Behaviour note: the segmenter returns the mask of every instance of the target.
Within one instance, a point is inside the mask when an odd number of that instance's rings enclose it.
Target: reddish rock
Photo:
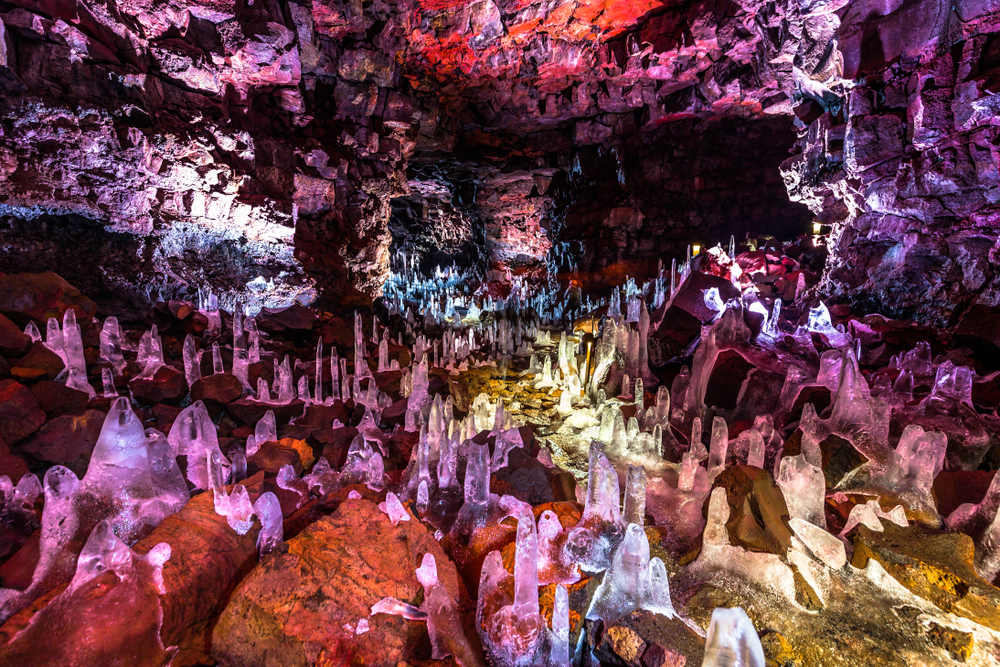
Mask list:
[[[288,667],[331,664],[332,655],[350,656],[350,664],[391,667],[403,660],[413,662],[430,658],[430,646],[425,623],[408,621],[398,616],[379,614],[369,617],[371,606],[388,595],[417,606],[423,598],[423,590],[414,573],[426,552],[434,555],[439,578],[453,603],[462,613],[466,637],[473,646],[479,644],[473,627],[474,600],[468,596],[453,564],[425,526],[413,516],[395,527],[373,502],[361,499],[344,501],[331,516],[321,518],[288,541],[288,549],[273,553],[239,585],[213,631],[213,657],[224,667],[251,667],[278,664]],[[353,631],[360,619],[368,620],[370,631],[356,636]],[[483,664],[479,654],[467,659],[462,664]]]
[[[953,471],[942,471],[933,480],[933,493],[939,514],[943,517],[949,516],[959,505],[966,503],[978,504],[982,501],[997,471],[993,470],[985,471],[972,471],[957,470]]]
[[[43,380],[30,385],[29,389],[41,408],[46,414],[49,419],[69,414],[80,414],[88,408],[89,395],[84,392],[68,387],[61,383],[48,380]]]
[[[160,542],[171,544],[172,557],[164,566],[163,577],[166,592],[161,599],[163,618],[161,633],[165,646],[178,646],[179,651],[173,663],[174,667],[214,663],[209,654],[215,620],[226,604],[234,588],[257,563],[256,539],[259,528],[257,521],[246,535],[239,535],[229,527],[226,518],[216,514],[211,493],[202,493],[192,498],[181,511],[168,517],[147,537],[134,546],[136,553],[145,553]],[[260,495],[263,475],[258,475],[244,482],[252,501]]]
[[[0,438],[10,444],[14,444],[35,432],[45,423],[45,415],[27,387],[11,379],[0,380]]]
[[[18,450],[38,462],[44,463],[46,468],[52,465],[66,465],[81,479],[86,472],[91,454],[99,436],[107,414],[93,410],[87,410],[81,415],[64,415],[47,422],[37,433],[18,444]]]
[[[0,275],[0,313],[23,320],[31,319],[42,325],[52,316],[61,321],[66,310],[73,308],[76,312],[77,320],[82,328],[88,328],[97,310],[96,304],[58,275],[50,271],[42,273],[25,273]]]
[[[27,466],[24,460],[19,456],[11,451],[10,447],[0,437],[0,475],[7,475],[15,486],[22,476],[28,472]]]
[[[355,341],[355,336],[353,324],[348,322],[341,318],[337,317],[332,317],[328,323],[324,324],[321,331],[325,345],[335,345],[341,350],[353,348]]]
[[[165,365],[158,369],[151,379],[135,378],[129,383],[135,400],[148,404],[178,402],[188,394],[188,388],[183,372],[171,366]]]
[[[296,425],[315,427],[325,429],[331,428],[334,420],[339,420],[342,424],[348,422],[350,415],[346,404],[342,401],[337,401],[330,405],[321,405],[313,404],[306,407],[302,416],[295,421]]]
[[[128,665],[136,667],[159,667],[168,663],[174,651],[166,651],[161,640],[160,595],[152,567],[142,559],[132,559],[130,575],[121,579],[112,571],[106,571],[75,589],[62,589],[40,608],[35,606],[25,611],[38,610],[20,632],[13,636],[0,653],[0,667],[42,667],[50,665],[64,665],[68,667],[85,667],[91,665]],[[10,624],[21,625],[24,617],[10,620]]]
[[[31,347],[32,343],[31,339],[20,330],[13,322],[0,313],[0,354],[13,357],[20,357],[27,353]]]
[[[358,433],[358,429],[348,426],[332,429],[325,429],[314,432],[313,437],[322,447],[321,454],[335,469],[341,468],[346,461],[346,456],[351,443]]]
[[[291,438],[285,438],[277,442],[273,441],[262,443],[258,451],[248,458],[248,466],[275,476],[283,465],[292,465],[297,475],[301,476],[303,472],[310,469],[315,460],[312,450],[304,441]]]
[[[229,403],[226,407],[226,411],[237,421],[252,427],[261,419],[268,410],[273,410],[278,424],[287,423],[292,417],[296,417],[302,414],[304,403],[300,400],[296,399],[285,405],[278,405],[262,403],[244,398]]]
[[[11,375],[17,377],[22,377],[26,380],[53,380],[63,369],[65,365],[61,358],[39,340],[32,347],[28,354],[12,364]]]
[[[280,332],[288,329],[296,331],[311,330],[316,319],[315,312],[297,304],[280,309],[263,308],[257,317],[257,323],[259,328],[264,331],[275,332]]]
[[[205,376],[194,382],[191,388],[191,401],[202,400],[209,400],[225,404],[239,399],[243,392],[243,386],[237,378],[229,373],[222,373]]]
[[[155,428],[164,433],[169,432],[170,427],[182,410],[180,406],[161,404],[154,404],[148,411],[152,416],[155,421]]]

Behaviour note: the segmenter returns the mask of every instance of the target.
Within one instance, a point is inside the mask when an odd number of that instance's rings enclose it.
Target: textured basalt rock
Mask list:
[[[264,558],[234,592],[213,633],[213,656],[223,665],[311,665],[336,664],[338,655],[349,662],[373,665],[395,665],[401,660],[427,659],[424,624],[408,622],[400,617],[380,614],[369,617],[372,605],[387,596],[415,604],[423,592],[414,572],[424,553],[434,554],[439,578],[453,604],[469,610],[470,602],[455,567],[424,525],[414,518],[394,526],[372,501],[348,500],[331,516],[316,521],[288,542],[287,549]],[[356,635],[358,621],[367,619],[369,630]],[[360,544],[352,538],[360,529],[368,537]]]
[[[969,306],[1000,307],[1000,276],[995,272],[999,194],[997,136],[1000,19],[994,2],[925,0],[903,3],[741,0],[720,3],[587,0],[512,3],[489,0],[408,0],[362,4],[311,0],[112,2],[97,10],[84,1],[42,4],[21,1],[0,5],[0,241],[5,248],[0,271],[56,269],[113,313],[135,313],[130,304],[195,293],[200,286],[253,304],[272,305],[322,295],[358,304],[380,294],[389,272],[392,237],[431,263],[454,261],[489,268],[501,280],[509,269],[576,268],[604,280],[651,273],[662,256],[679,256],[689,242],[712,243],[745,234],[802,234],[812,214],[831,227],[831,260],[818,293],[863,309],[950,325]]]

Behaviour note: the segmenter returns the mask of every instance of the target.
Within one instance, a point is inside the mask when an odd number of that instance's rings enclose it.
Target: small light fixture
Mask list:
[[[692,256],[696,256],[700,253],[702,246],[699,244],[692,244]]]
[[[822,223],[818,221],[814,221],[812,224],[812,230],[814,235],[820,235],[821,233]]]

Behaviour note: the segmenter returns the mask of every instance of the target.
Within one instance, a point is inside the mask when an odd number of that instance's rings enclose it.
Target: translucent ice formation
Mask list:
[[[91,398],[96,397],[96,392],[90,384],[87,378],[86,363],[80,328],[76,322],[75,311],[71,308],[65,311],[62,332],[67,373],[66,386],[87,393]]]
[[[469,644],[462,629],[461,618],[447,591],[439,580],[435,559],[432,553],[425,553],[420,566],[416,571],[417,578],[424,590],[424,601],[419,609],[393,598],[384,598],[374,605],[371,610],[372,615],[379,613],[399,615],[409,620],[426,620],[432,648],[432,659],[441,660],[451,655],[455,656],[457,664],[467,667],[473,667],[482,664],[482,658]]]
[[[248,449],[247,454],[250,455],[254,454],[260,446],[266,442],[276,442],[278,439],[276,425],[276,418],[273,410],[268,410],[255,426],[254,441],[254,448],[252,451]]]
[[[283,516],[279,500],[272,492],[266,492],[261,494],[253,505],[253,511],[260,521],[261,527],[257,540],[258,553],[262,556],[271,552],[282,542],[283,534]]]
[[[157,325],[153,325],[150,331],[144,333],[140,342],[137,357],[137,362],[143,369],[138,378],[145,379],[151,379],[161,367],[165,366],[163,355],[162,342],[158,333]]]
[[[880,467],[871,462],[866,463],[845,476],[837,486],[837,490],[888,496],[899,499],[907,508],[922,515],[927,523],[936,527],[941,523],[932,491],[933,481],[942,469],[948,443],[946,434],[926,430],[917,425],[911,424],[904,429],[896,448],[891,454],[886,464]]]
[[[781,490],[791,518],[797,518],[813,524],[821,528],[826,529],[826,521],[824,509],[826,488],[825,477],[822,469],[809,463],[803,455],[781,458],[779,472],[775,481]]]
[[[400,501],[396,494],[390,491],[387,494],[385,501],[379,504],[379,509],[388,515],[393,525],[397,525],[401,521],[410,521],[410,515]]]
[[[182,352],[186,380],[189,387],[192,387],[194,383],[201,378],[200,357],[200,353],[197,351],[195,339],[190,333],[185,338],[183,345]]]
[[[187,457],[187,477],[198,489],[209,490],[208,460],[211,453],[216,451],[220,453],[216,428],[203,402],[199,400],[183,410],[175,420],[168,437],[169,442],[178,456],[183,455]]]
[[[675,612],[671,601],[664,562],[658,558],[650,559],[648,539],[642,527],[633,523],[628,526],[625,536],[615,553],[610,566],[605,572],[601,583],[595,593],[587,614],[588,619],[601,619],[610,627],[623,617],[638,609],[642,609],[669,617],[675,616]]]
[[[751,621],[743,609],[737,608],[717,608],[713,611],[706,639],[705,655],[701,667],[765,667],[763,647]]]
[[[104,323],[100,336],[100,354],[99,361],[110,365],[116,375],[121,375],[126,365],[122,352],[121,343],[121,330],[117,318],[112,316],[107,318]]]
[[[534,519],[529,507],[518,512],[518,524],[515,549],[513,600],[506,596],[504,583],[510,576],[504,568],[498,551],[491,552],[484,562],[480,583],[480,592],[477,607],[477,624],[483,644],[492,657],[495,664],[505,667],[517,665],[544,664],[544,647],[548,639],[544,620],[539,612],[538,585],[538,538]]]

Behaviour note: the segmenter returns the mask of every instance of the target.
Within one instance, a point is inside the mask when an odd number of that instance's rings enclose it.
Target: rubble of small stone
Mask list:
[[[499,273],[483,283],[474,272],[443,266],[426,275],[403,252],[374,308],[220,307],[217,296],[159,302],[141,321],[118,321],[56,273],[0,274],[0,665],[431,665],[850,665],[992,665],[1000,654],[1000,449],[1000,369],[984,335],[829,307],[812,296],[826,256],[826,236],[808,235],[785,244],[766,238],[693,252],[644,281],[630,278],[609,293],[572,294],[563,274]]]

